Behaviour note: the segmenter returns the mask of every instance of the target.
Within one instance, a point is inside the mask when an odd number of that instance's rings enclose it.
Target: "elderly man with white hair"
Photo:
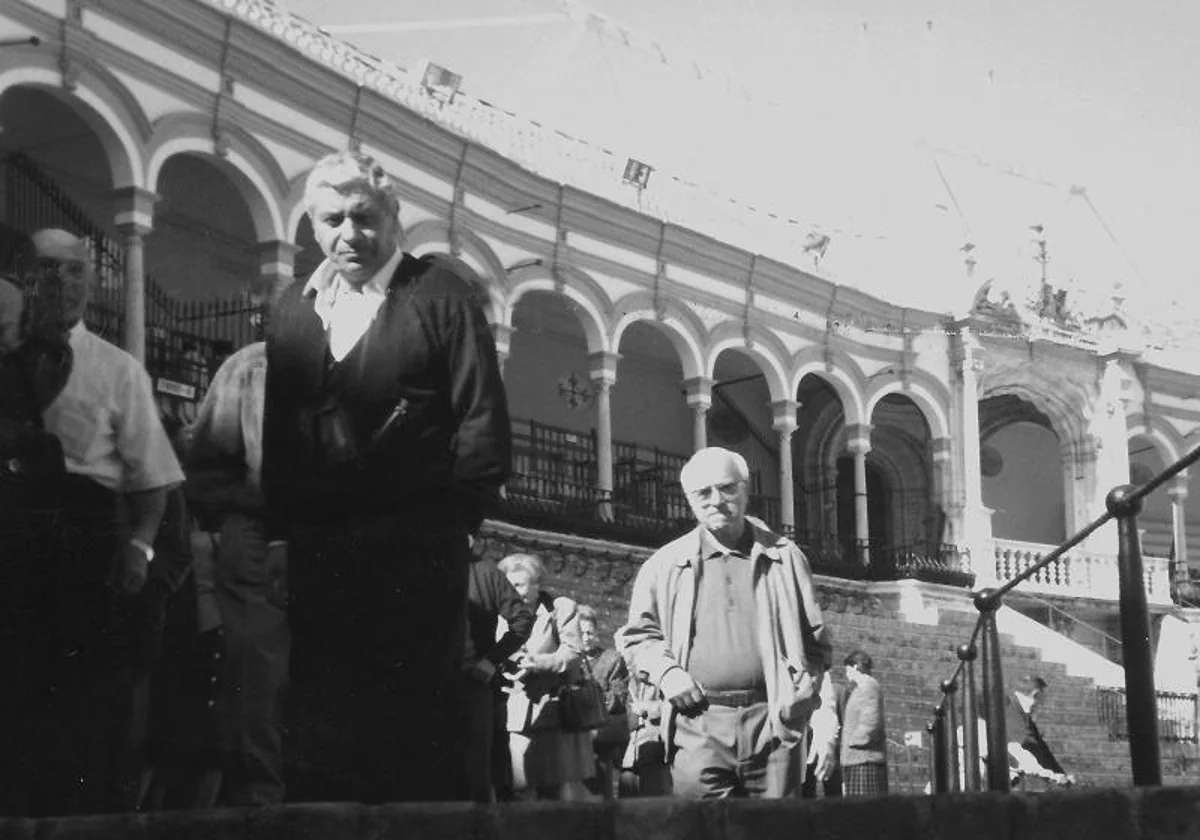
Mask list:
[[[292,751],[307,761],[289,766],[288,795],[290,799],[431,800],[464,796],[455,705],[466,623],[469,539],[509,473],[511,434],[505,393],[489,324],[475,295],[480,281],[465,264],[448,256],[415,257],[403,251],[396,186],[374,158],[348,151],[320,160],[307,180],[305,199],[316,240],[327,257],[308,281],[286,289],[272,313],[268,339],[262,477],[268,540],[287,540],[292,640],[290,703]]]
[[[772,532],[763,522],[747,515],[749,470],[743,456],[717,446],[699,450],[681,469],[680,481],[699,526],[655,552],[639,570],[632,592],[628,623],[617,632],[617,643],[633,674],[658,690],[663,701],[663,732],[675,795],[696,798],[739,796],[778,798],[799,796],[805,768],[805,735],[811,721],[819,775],[831,771],[838,723],[824,687],[832,652],[807,561],[795,543]]]
[[[27,638],[30,665],[23,748],[15,758],[28,794],[23,808],[31,813],[71,813],[129,810],[136,801],[138,769],[132,764],[129,749],[134,683],[149,654],[146,617],[154,612],[149,601],[166,599],[162,580],[146,587],[168,491],[185,478],[160,420],[148,373],[132,356],[90,332],[82,322],[94,274],[86,241],[62,230],[40,230],[32,236],[35,255],[21,278],[30,292],[27,326],[36,333],[66,335],[73,359],[65,382],[41,413],[41,423],[61,443],[67,474],[56,488],[58,502],[53,547],[33,565],[25,605],[36,617],[37,632]]]

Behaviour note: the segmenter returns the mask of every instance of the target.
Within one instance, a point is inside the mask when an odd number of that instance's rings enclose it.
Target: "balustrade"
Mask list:
[[[1026,591],[1075,597],[1084,597],[1115,601],[1118,596],[1118,559],[1116,555],[1075,549],[1044,566],[1039,566],[1041,560],[1054,550],[1055,546],[1005,539],[993,539],[993,550],[997,580],[1007,581],[1034,567],[1038,567],[1022,588]],[[1165,605],[1171,603],[1171,586],[1169,562],[1166,558],[1144,557],[1144,581],[1148,602]]]

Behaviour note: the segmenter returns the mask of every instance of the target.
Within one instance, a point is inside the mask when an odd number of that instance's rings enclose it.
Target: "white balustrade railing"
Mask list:
[[[1036,593],[1117,601],[1119,597],[1118,559],[1115,554],[1096,552],[1075,548],[1041,570],[1017,588]],[[1057,546],[1004,539],[994,539],[995,575],[1000,584],[1029,569],[1054,550]],[[1171,604],[1169,561],[1165,558],[1143,556],[1144,578],[1148,603]]]

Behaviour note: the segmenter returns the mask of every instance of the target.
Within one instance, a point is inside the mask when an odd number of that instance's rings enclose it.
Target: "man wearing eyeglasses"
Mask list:
[[[53,552],[42,551],[32,567],[25,607],[35,616],[36,632],[29,637],[30,676],[24,750],[12,759],[19,768],[29,796],[23,808],[34,815],[130,810],[136,800],[136,773],[127,750],[132,717],[135,668],[149,654],[143,618],[153,612],[144,601],[169,584],[150,574],[153,547],[166,507],[167,491],[185,479],[160,419],[148,374],[135,358],[90,332],[83,322],[93,272],[86,241],[62,230],[41,230],[31,236],[35,253],[19,273],[29,298],[26,328],[34,334],[65,336],[72,352],[70,369],[58,392],[40,414],[44,428],[61,442],[67,473],[58,486]]]
[[[772,532],[763,522],[747,515],[749,470],[743,456],[717,446],[699,450],[682,469],[679,478],[699,527],[658,550],[639,570],[632,593],[628,623],[617,633],[617,644],[634,674],[658,689],[663,701],[663,729],[675,795],[694,798],[747,797],[778,798],[799,796],[805,765],[804,733],[813,724],[818,775],[827,775],[833,765],[832,745],[837,733],[836,711],[820,701],[822,685],[831,662],[831,650],[806,558],[793,542]]]

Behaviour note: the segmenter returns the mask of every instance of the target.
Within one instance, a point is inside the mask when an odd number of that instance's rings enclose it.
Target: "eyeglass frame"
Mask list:
[[[748,485],[748,479],[734,479],[734,480],[717,484],[713,484],[691,490],[684,491],[688,499],[699,502],[706,501],[714,491],[722,499],[731,499],[737,496],[742,487]]]

